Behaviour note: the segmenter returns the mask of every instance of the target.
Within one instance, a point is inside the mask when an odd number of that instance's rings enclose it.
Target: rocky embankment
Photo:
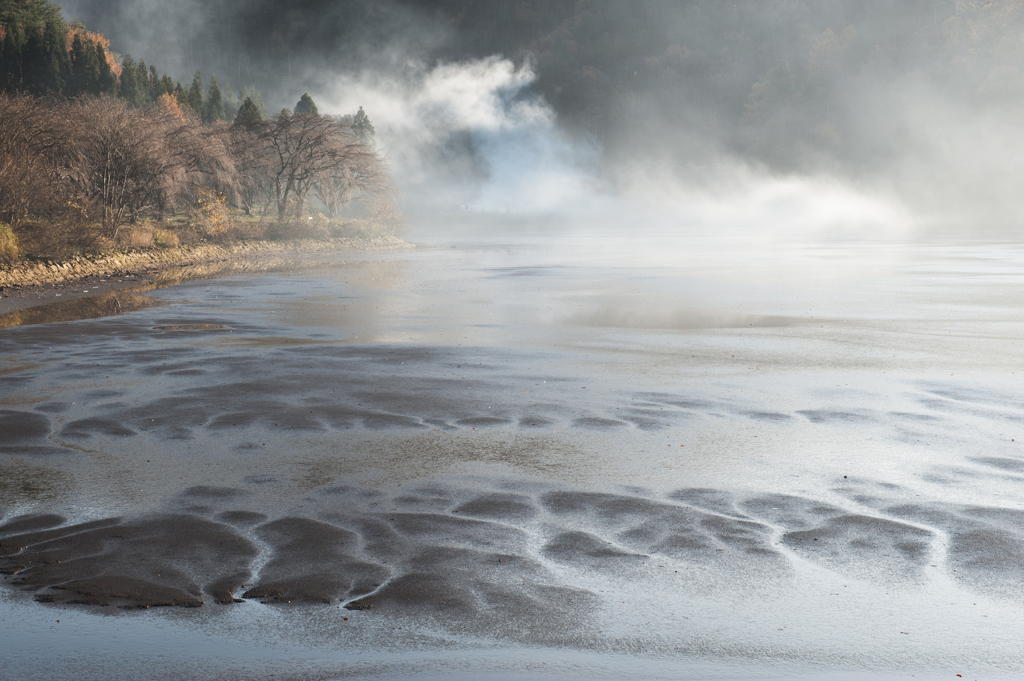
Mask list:
[[[205,264],[291,255],[363,253],[390,252],[411,249],[413,245],[395,236],[378,236],[365,238],[299,239],[281,242],[249,241],[223,245],[207,244],[166,249],[157,248],[92,256],[80,256],[64,261],[38,261],[21,263],[0,272],[0,289],[69,284],[86,277],[99,276],[104,277],[144,273]]]

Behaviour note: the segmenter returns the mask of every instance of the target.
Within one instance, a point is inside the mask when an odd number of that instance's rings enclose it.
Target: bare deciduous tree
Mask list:
[[[233,152],[230,126],[225,123],[203,126],[197,122],[180,123],[171,118],[171,126],[166,132],[167,146],[173,160],[173,172],[168,178],[160,209],[180,203],[190,194],[190,188],[195,185],[211,186],[230,193],[236,193],[239,187],[240,175],[236,157]]]
[[[225,182],[233,175],[233,162],[226,143],[226,130],[222,127],[208,128],[176,118],[158,106],[143,110],[135,108],[123,100],[101,98],[76,100],[65,105],[60,120],[70,129],[66,134],[67,142],[59,147],[58,164],[62,179],[82,200],[95,208],[107,237],[115,237],[121,225],[147,211],[162,211],[179,198],[192,181],[213,178]]]
[[[317,198],[324,206],[329,217],[339,217],[346,204],[358,198],[385,195],[393,190],[386,160],[381,155],[365,144],[361,143],[353,133],[346,133],[346,137],[337,141],[337,152],[340,162],[328,172],[321,173],[315,182],[314,191]]]
[[[154,122],[142,111],[121,100],[105,98],[97,100],[81,99],[69,103],[62,109],[62,122],[70,132],[69,143],[61,147],[58,162],[62,178],[82,201],[93,205],[99,212],[99,218],[106,236],[114,237],[122,223],[156,201],[163,182],[173,167],[162,136],[156,133]]]
[[[46,102],[22,95],[0,95],[0,221],[16,226],[30,215],[48,214],[61,203],[55,186],[52,160],[56,151],[67,142],[66,135],[57,123],[52,102]]]
[[[285,219],[290,206],[295,206],[296,214],[300,214],[310,191],[319,185],[328,186],[328,181],[335,178],[338,191],[324,191],[336,206],[343,198],[348,184],[339,179],[347,173],[353,181],[365,181],[368,187],[377,172],[371,168],[370,159],[380,162],[369,148],[362,144],[345,125],[335,118],[313,114],[289,114],[282,112],[270,121],[262,135],[269,159],[268,171],[279,220]],[[361,172],[355,168],[365,167]]]
[[[230,186],[223,187],[222,191],[234,197],[233,203],[250,215],[257,206],[262,207],[265,213],[274,194],[270,179],[270,154],[261,136],[262,130],[258,128],[248,128],[235,125],[230,128],[229,148],[236,170]]]
[[[145,215],[158,215],[192,202],[195,187],[205,187],[231,197],[249,214],[260,204],[265,212],[273,205],[280,221],[300,215],[310,193],[314,193],[330,217],[339,217],[346,203],[356,200],[366,203],[373,223],[398,225],[394,218],[400,215],[384,158],[359,139],[346,119],[314,114],[283,114],[247,127],[222,124],[204,126],[160,102],[144,110],[110,97],[56,100],[0,95],[0,220],[16,226],[26,223],[26,232],[56,245],[89,244],[99,236],[116,239],[121,225]]]

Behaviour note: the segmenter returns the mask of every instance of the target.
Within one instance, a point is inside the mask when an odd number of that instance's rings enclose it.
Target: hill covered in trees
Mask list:
[[[45,0],[0,0],[0,91],[41,96],[117,96],[138,107],[154,104],[165,94],[207,124],[217,121],[231,120],[246,97],[250,97],[266,117],[266,109],[255,88],[243,89],[237,97],[229,85],[222,89],[214,75],[207,90],[201,71],[197,70],[191,84],[186,87],[166,74],[161,75],[155,65],[148,66],[143,58],[136,62],[130,54],[120,55],[111,50],[110,41],[101,34],[89,30],[78,20],[66,23],[59,7]]]
[[[402,222],[385,160],[373,145],[373,126],[363,110],[346,116],[322,115],[307,92],[289,109],[270,117],[255,89],[243,90],[241,103],[212,76],[208,89],[199,70],[188,89],[144,62],[114,53],[104,35],[89,31],[80,21],[65,23],[59,8],[43,0],[0,0],[0,264],[26,254],[44,255],[125,246],[172,245],[184,241],[347,234],[355,230],[394,231]],[[347,209],[360,203],[361,220],[346,219]]]

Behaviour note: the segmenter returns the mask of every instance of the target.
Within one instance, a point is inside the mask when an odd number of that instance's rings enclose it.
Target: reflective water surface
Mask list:
[[[440,237],[423,234],[417,251],[338,262],[317,261],[236,273],[17,313],[0,333],[0,553],[6,669],[11,678],[118,678],[441,678],[830,678],[895,676],[1013,678],[1024,676],[1019,642],[1024,631],[1024,395],[1022,388],[1024,249],[1014,245],[973,243],[820,243],[753,248],[655,234],[607,235],[467,229]]]

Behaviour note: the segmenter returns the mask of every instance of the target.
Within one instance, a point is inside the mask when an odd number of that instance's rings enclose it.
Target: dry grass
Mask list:
[[[119,230],[118,236],[116,242],[117,246],[122,249],[137,250],[142,250],[152,247],[154,243],[154,234],[155,230],[149,223],[141,223],[133,225],[126,225]]]
[[[278,222],[274,221],[254,225],[254,233],[259,234],[251,238],[264,238],[268,240],[284,240],[302,238],[324,239],[331,238],[367,238],[395,233],[393,225],[369,219],[330,218],[318,213],[311,216]]]
[[[5,264],[12,264],[18,260],[20,256],[17,236],[8,224],[4,223],[0,223],[0,263]]]
[[[117,246],[114,242],[102,236],[102,227],[99,223],[89,220],[88,216],[75,214],[74,210],[45,221],[36,219],[22,221],[15,230],[22,258],[35,258],[58,259],[68,256],[106,251]]]
[[[180,240],[178,234],[173,231],[162,229],[154,229],[153,233],[152,242],[153,246],[161,248],[177,248],[180,244]]]

